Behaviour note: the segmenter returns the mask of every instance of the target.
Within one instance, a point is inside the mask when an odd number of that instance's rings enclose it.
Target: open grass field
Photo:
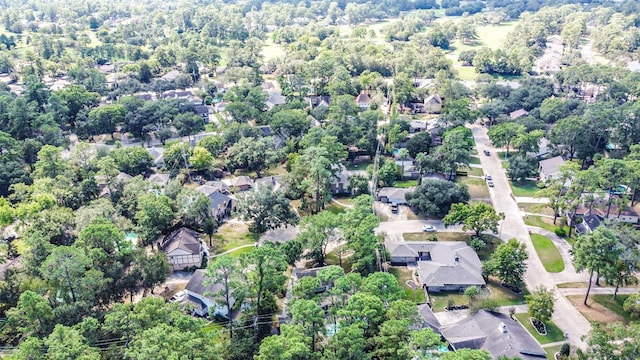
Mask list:
[[[542,235],[538,234],[531,234],[532,243],[546,271],[553,273],[557,273],[564,270],[564,263],[562,258],[557,248],[553,242],[548,238]]]
[[[519,197],[533,197],[540,189],[536,187],[536,182],[528,180],[526,180],[520,183],[518,182],[509,181],[512,191],[514,196]]]
[[[463,171],[467,173],[467,175],[478,176],[483,176],[484,174],[483,169],[481,168],[475,167],[472,167],[468,168],[459,168],[460,171]]]
[[[561,221],[559,220],[556,221],[556,225],[553,224],[553,220],[552,218],[535,215],[525,215],[524,220],[525,224],[531,226],[539,227],[553,232],[554,231],[561,226]],[[568,233],[569,227],[565,225],[563,227],[567,234]],[[573,239],[566,237],[564,238],[568,241],[571,242]]]
[[[489,190],[485,180],[478,178],[473,178],[461,176],[456,177],[456,182],[466,184],[470,193],[471,199],[486,199],[490,198]]]
[[[270,37],[265,41],[265,43],[261,53],[264,58],[264,61],[268,61],[274,58],[282,57],[286,55],[285,49],[281,45],[274,43]]]
[[[558,328],[556,324],[551,321],[546,322],[545,324],[547,331],[547,335],[541,335],[534,329],[529,320],[529,314],[525,313],[514,314],[518,320],[540,344],[544,344],[562,341],[564,340],[564,333]]]

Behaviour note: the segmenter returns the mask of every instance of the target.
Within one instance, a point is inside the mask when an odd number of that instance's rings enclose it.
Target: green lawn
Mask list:
[[[544,344],[562,341],[565,340],[563,332],[551,321],[546,322],[545,324],[547,331],[547,335],[541,335],[534,329],[529,320],[529,314],[525,313],[521,313],[519,314],[515,314],[515,316],[520,322],[539,343]]]
[[[346,208],[345,207],[340,205],[333,202],[330,203],[330,204],[326,206],[325,211],[328,211],[334,214],[341,214],[345,212],[346,210]]]
[[[262,50],[261,53],[264,58],[265,61],[275,58],[284,56],[286,53],[282,46],[278,44],[273,43],[272,39],[271,38],[267,38],[266,42],[265,40],[265,45]]]
[[[547,357],[545,357],[549,360],[555,360],[555,356],[554,358],[555,353],[559,352],[562,346],[563,345],[555,345],[557,346],[553,346],[545,347],[544,349],[547,354]]]
[[[394,183],[394,187],[401,188],[407,188],[414,187],[418,185],[418,180],[405,180],[403,181],[397,181]]]
[[[249,253],[252,252],[255,247],[243,247],[245,248],[241,248],[227,254],[233,257],[239,257],[243,254]]]
[[[456,182],[465,184],[468,188],[468,190],[472,199],[486,199],[490,198],[489,190],[485,180],[478,178],[472,178],[464,176],[456,176]]]
[[[588,283],[586,282],[567,282],[563,283],[560,283],[556,285],[559,288],[586,288],[588,287]]]
[[[595,302],[601,305],[610,310],[622,318],[624,323],[628,323],[631,319],[631,313],[624,311],[623,306],[624,301],[627,299],[628,295],[617,295],[615,301],[610,294],[596,294],[594,295],[590,295],[590,299]]]
[[[405,299],[411,301],[415,302],[417,304],[425,303],[426,299],[424,291],[419,287],[415,289],[410,288],[406,283],[407,280],[412,280],[412,276],[411,271],[405,267],[389,267],[389,273],[393,274],[397,279],[400,284],[403,288],[405,292]]]
[[[460,168],[457,170],[462,171],[467,173],[467,175],[479,176],[483,176],[484,175],[483,168],[471,167],[469,168]]]
[[[214,246],[218,248],[216,252],[223,252],[243,245],[252,244],[258,241],[260,235],[249,232],[247,225],[242,223],[225,223],[220,227],[218,231],[213,237]]]
[[[523,211],[525,212],[539,214],[543,215],[552,216],[554,215],[553,209],[552,209],[545,204],[533,203],[518,203],[518,207]]]
[[[469,164],[481,164],[479,157],[477,157],[471,156],[470,159]]]
[[[509,181],[514,196],[519,197],[533,197],[540,189],[536,186],[536,182],[528,180],[526,180],[521,183]]]
[[[558,220],[556,225],[553,224],[553,219],[536,215],[524,215],[524,221],[526,225],[538,227],[554,232],[559,226],[561,222]],[[569,227],[565,225],[564,228],[568,234]]]
[[[369,166],[373,164],[372,162],[362,162],[357,164],[347,163],[346,166],[347,170],[353,171],[356,170],[366,170]]]
[[[504,306],[515,305],[524,303],[524,295],[519,295],[514,293],[507,289],[500,286],[497,280],[490,279],[489,284],[488,282],[487,287],[491,292],[489,299],[495,300],[497,306]],[[430,300],[433,306],[434,311],[444,311],[444,307],[448,306],[449,302],[452,301],[456,305],[463,305],[468,304],[468,298],[461,293],[456,291],[454,292],[429,293]]]
[[[557,273],[564,270],[564,263],[562,258],[556,246],[550,239],[545,236],[538,234],[531,234],[532,243],[546,271],[553,273]]]

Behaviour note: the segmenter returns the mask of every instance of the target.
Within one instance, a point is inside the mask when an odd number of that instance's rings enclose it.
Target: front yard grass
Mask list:
[[[555,244],[547,237],[539,234],[531,234],[532,243],[546,271],[553,273],[563,272],[564,268],[564,262]]]
[[[622,305],[627,296],[625,295],[618,295],[617,299],[613,300],[611,294],[590,294],[586,307],[583,302],[585,295],[570,295],[566,297],[582,314],[589,322],[605,325],[617,322],[629,323],[630,315],[622,310]]]
[[[325,262],[329,265],[335,265],[340,266],[340,263],[345,273],[349,273],[352,269],[352,265],[349,256],[352,253],[343,253],[341,261],[340,261],[340,257],[335,249],[327,254],[325,258]]]
[[[491,292],[488,298],[494,300],[497,306],[506,306],[522,304],[524,303],[524,294],[517,294],[501,286],[497,279],[490,278],[487,287]],[[450,292],[429,293],[429,296],[434,312],[440,311],[444,311],[444,308],[448,306],[450,301],[452,301],[454,305],[464,305],[469,303],[468,298],[464,294],[457,291]]]
[[[526,180],[521,183],[510,181],[508,182],[510,183],[513,195],[517,197],[533,197],[540,189],[536,186],[536,182],[530,180]]]
[[[475,156],[471,156],[470,159],[469,164],[477,164],[477,165],[481,164],[479,157]]]
[[[560,220],[557,221],[558,225],[553,225],[553,219],[536,215],[524,215],[524,221],[526,225],[537,227],[545,229],[549,231],[555,232],[556,229],[560,227]],[[563,226],[563,227],[568,235],[569,226]]]
[[[522,211],[530,213],[552,216],[554,215],[553,209],[552,209],[545,204],[535,203],[518,203],[518,206]]]
[[[234,222],[228,222],[220,226],[217,233],[213,235],[213,239],[215,251],[212,253],[218,253],[230,250],[239,246],[250,244],[253,244],[258,241],[260,235],[251,233],[247,224]]]
[[[490,198],[489,190],[487,185],[484,179],[476,178],[472,178],[464,176],[456,176],[456,182],[467,185],[468,189],[471,199],[486,199]]]
[[[478,176],[483,176],[484,174],[483,169],[478,167],[462,167],[464,168],[460,168],[457,170],[468,173],[467,174],[467,175]]]
[[[588,283],[586,282],[567,282],[563,283],[560,283],[556,285],[559,288],[586,288],[588,287]]]
[[[564,333],[558,328],[556,324],[551,321],[547,321],[545,324],[547,331],[547,335],[541,335],[534,329],[529,320],[529,313],[520,313],[514,315],[518,320],[540,344],[545,344],[549,343],[558,342],[565,340]]]
[[[404,180],[402,181],[397,181],[394,183],[394,187],[401,188],[407,188],[416,187],[418,184],[418,180]]]
[[[415,302],[417,304],[425,303],[426,299],[424,291],[421,287],[416,284],[417,288],[413,289],[405,283],[409,280],[413,280],[411,270],[406,267],[390,267],[388,272],[394,275],[404,290],[405,292],[405,299],[411,301]]]

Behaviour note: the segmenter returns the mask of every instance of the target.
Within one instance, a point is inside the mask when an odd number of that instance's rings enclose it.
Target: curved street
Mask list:
[[[529,255],[527,272],[524,279],[527,286],[530,290],[543,286],[554,290],[556,295],[555,309],[552,320],[568,335],[568,341],[584,350],[587,344],[581,339],[591,331],[591,325],[573,305],[558,291],[554,277],[545,270],[532,244],[529,233],[513,195],[505,172],[493,146],[488,137],[486,127],[475,124],[468,127],[472,130],[478,153],[482,154],[485,149],[490,151],[490,156],[479,156],[482,166],[486,173],[492,174],[494,187],[489,190],[495,210],[506,214],[501,226],[501,239],[508,239],[514,238],[525,244]]]

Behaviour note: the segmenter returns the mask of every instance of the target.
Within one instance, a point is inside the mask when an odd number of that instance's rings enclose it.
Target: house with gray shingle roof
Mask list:
[[[538,360],[546,358],[546,353],[541,346],[518,321],[511,319],[509,315],[481,310],[456,323],[442,327],[438,330],[455,351],[464,348],[488,351],[496,359],[504,357],[511,358],[518,358],[524,360]]]
[[[391,256],[390,261],[392,265],[417,265],[418,278],[423,287],[429,292],[452,291],[463,290],[470,286],[486,286],[482,273],[482,264],[475,251],[464,242],[432,242],[386,242],[385,244]]]
[[[383,187],[377,192],[376,200],[384,203],[388,203],[402,205],[407,205],[406,194],[414,190],[411,188],[403,188],[387,187]]]
[[[223,285],[219,283],[208,283],[205,270],[199,269],[194,272],[189,281],[184,289],[188,296],[187,300],[193,308],[193,312],[200,316],[220,316],[228,319],[228,311],[226,307],[218,305],[215,300],[216,293],[218,293],[224,289]],[[232,304],[232,308],[235,300],[232,296],[230,301]]]

